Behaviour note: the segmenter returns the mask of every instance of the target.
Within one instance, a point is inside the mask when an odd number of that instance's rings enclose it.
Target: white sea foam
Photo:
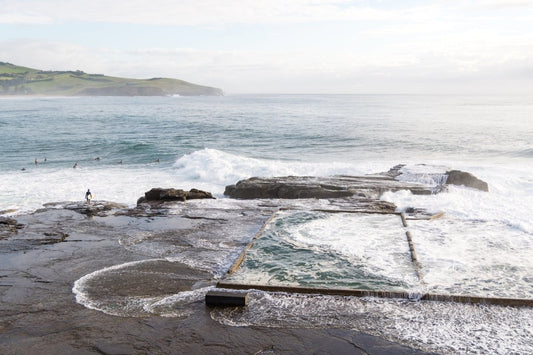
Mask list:
[[[115,272],[127,272],[135,269],[135,267],[141,264],[157,261],[167,261],[164,259],[149,259],[145,260],[125,263],[101,269],[84,276],[75,282],[72,291],[75,294],[76,302],[83,305],[88,308],[100,311],[110,315],[121,316],[136,316],[157,315],[171,317],[181,317],[191,314],[192,310],[187,306],[191,303],[200,301],[208,290],[212,288],[211,286],[203,287],[189,291],[185,291],[174,294],[164,295],[151,297],[129,296],[125,296],[101,293],[94,294],[90,294],[90,283],[97,283],[101,280],[105,280],[106,276],[115,277]]]
[[[90,309],[98,310],[111,315],[123,316],[127,314],[129,308],[136,308],[143,307],[148,303],[154,302],[154,298],[144,298],[118,297],[111,301],[107,299],[102,300],[88,294],[88,283],[103,276],[107,273],[119,270],[130,268],[143,263],[152,261],[157,259],[148,260],[136,261],[112,266],[98,270],[86,275],[75,281],[72,290],[75,296],[76,302]]]
[[[397,176],[397,180],[405,182],[411,182],[420,183],[429,186],[433,187],[445,183],[446,178],[445,174],[448,170],[452,170],[449,167],[437,165],[416,164],[414,165],[407,165],[401,168],[400,171],[401,175]]]
[[[186,181],[212,185],[212,190],[218,193],[222,193],[225,186],[235,183],[239,180],[255,176],[265,177],[294,175],[299,176],[303,175],[312,176],[326,176],[339,174],[354,175],[359,175],[374,172],[378,169],[389,169],[387,164],[372,162],[355,164],[340,161],[320,162],[310,162],[279,160],[265,160],[227,153],[216,149],[204,149],[180,157],[174,165],[177,175]]]
[[[348,260],[354,265],[358,265],[364,269],[368,269],[370,273],[403,281],[410,280],[409,284],[413,284],[415,280],[414,270],[410,260],[409,250],[405,238],[405,233],[399,217],[395,216],[364,214],[333,214],[323,218],[314,220],[307,223],[288,227],[285,232],[286,238],[308,248],[317,247],[326,251],[334,251]]]
[[[154,164],[138,165],[132,167],[114,166],[80,166],[76,168],[49,168],[44,165],[29,168],[24,171],[9,171],[0,173],[0,210],[15,210],[19,213],[31,211],[41,208],[44,203],[62,201],[83,201],[85,191],[90,188],[96,199],[124,203],[133,207],[139,197],[143,196],[145,192],[154,187],[169,187],[185,189],[197,188],[211,192],[217,197],[223,197],[225,186],[235,183],[239,180],[255,176],[313,175],[320,176],[339,174],[359,175],[387,169],[388,163],[363,163],[359,164],[338,162],[320,163],[257,159],[228,153],[213,149],[204,149],[178,157],[176,163],[171,167]]]
[[[442,219],[431,221],[408,221],[418,255],[424,271],[426,281],[432,292],[472,294],[505,297],[532,298],[533,294],[531,279],[533,275],[533,267],[530,262],[533,258],[533,221],[531,217],[533,202],[533,184],[530,167],[517,165],[493,166],[465,165],[458,166],[461,170],[470,171],[487,182],[489,186],[489,193],[459,186],[450,186],[448,191],[433,195],[414,195],[406,191],[384,193],[382,198],[397,205],[400,212],[410,207],[424,208],[433,213],[446,212]],[[406,180],[427,182],[425,171],[435,172],[431,168],[417,167],[423,171],[412,172],[417,169],[407,168]]]
[[[458,294],[533,299],[533,286],[531,282],[533,275],[533,252],[531,236],[521,231],[499,223],[472,221],[459,221],[446,218],[438,220],[422,221],[409,221],[412,236],[419,260],[423,268],[425,280],[431,293]]]
[[[122,169],[114,167],[85,168],[81,167],[76,169],[38,169],[16,172],[0,173],[0,210],[15,209],[21,212],[30,211],[40,208],[45,203],[63,201],[83,201],[85,192],[89,187],[96,200],[104,200],[134,205],[137,199],[152,187],[163,186],[175,186],[175,178],[171,172],[146,168]]]
[[[394,193],[388,192],[383,195],[382,199],[395,203],[400,212],[410,207],[424,208],[431,212],[444,212],[451,218],[466,220],[472,220],[493,221],[505,224],[512,228],[517,228],[528,234],[533,234],[533,221],[531,217],[533,202],[533,184],[531,167],[521,166],[468,166],[461,166],[462,170],[471,172],[488,183],[489,187],[489,193],[458,186],[450,186],[448,192],[441,193],[434,195],[414,195],[406,191],[402,191]],[[427,179],[422,175],[408,174],[408,180],[416,182],[422,182]],[[416,181],[416,175],[422,181]]]
[[[255,291],[250,293],[248,307],[237,312],[232,309],[216,309],[211,312],[211,316],[221,323],[233,326],[304,327],[313,328],[336,327],[360,331],[382,337],[391,341],[398,342],[426,351],[449,354],[528,354],[532,352],[531,335],[533,331],[533,310],[529,308],[517,308],[437,302],[432,301],[416,302],[401,300],[294,294],[270,293]]]
[[[207,292],[215,287],[209,286],[189,291],[185,291],[166,297],[158,299],[152,302],[146,302],[143,309],[148,313],[159,315],[165,317],[180,317],[191,313],[190,304],[196,302],[203,301]]]

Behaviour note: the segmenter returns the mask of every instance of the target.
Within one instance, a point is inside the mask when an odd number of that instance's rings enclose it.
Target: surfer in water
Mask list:
[[[91,191],[90,193],[90,189],[88,189],[85,195],[85,198],[87,202],[87,205],[90,205],[90,202],[93,197]]]

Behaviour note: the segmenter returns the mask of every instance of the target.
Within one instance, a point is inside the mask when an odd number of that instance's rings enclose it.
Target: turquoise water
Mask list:
[[[343,288],[410,292],[419,284],[414,270],[400,217],[396,215],[386,215],[358,213],[354,214],[342,213],[330,214],[322,212],[294,211],[292,212],[278,212],[274,220],[254,243],[237,272],[228,278],[230,282],[261,285],[286,286],[299,286],[325,288]]]

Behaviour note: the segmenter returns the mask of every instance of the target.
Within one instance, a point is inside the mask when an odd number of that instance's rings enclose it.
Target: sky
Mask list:
[[[533,90],[533,0],[234,0],[0,0],[0,61],[46,70],[81,70],[86,72],[133,78],[170,77],[223,89],[227,94],[252,93],[379,94],[531,94]]]

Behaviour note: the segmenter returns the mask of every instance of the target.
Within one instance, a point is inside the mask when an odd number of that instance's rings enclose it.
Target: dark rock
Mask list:
[[[414,194],[431,194],[431,190],[420,184],[408,183],[396,181],[393,177],[382,174],[377,175],[359,176],[306,177],[300,177],[292,176],[284,177],[262,178],[256,177],[240,181],[236,184],[227,186],[225,190],[224,194],[230,197],[240,199],[271,198],[289,199],[308,198],[319,198],[317,199],[351,197],[355,195],[359,197],[372,198],[377,198],[386,191],[410,190]]]
[[[305,177],[258,178],[254,177],[247,180],[241,180],[236,185],[227,187],[224,193],[231,197],[242,199],[267,198],[283,198],[287,199],[308,198],[336,198],[353,196],[351,195],[355,194],[344,187],[328,185],[321,185],[319,181],[313,181],[317,178]]]
[[[24,225],[18,223],[16,219],[5,217],[0,217],[0,239],[7,238],[14,235],[15,234],[17,234],[17,229],[20,229],[24,227]]]
[[[60,232],[45,232],[44,234],[47,238],[42,239],[38,240],[38,243],[43,245],[60,243],[66,241],[64,240],[70,236],[66,233]]]
[[[227,185],[225,188],[224,195],[232,197],[233,196],[235,196],[236,192],[236,185],[234,184],[232,185]]]
[[[446,184],[451,185],[461,185],[483,191],[488,192],[488,184],[469,173],[457,170],[451,170],[446,173],[447,177]]]
[[[203,199],[207,198],[209,199],[213,199],[212,193],[204,191],[192,188],[187,194],[187,200],[198,199]]]
[[[213,199],[212,193],[192,188],[189,192],[180,189],[168,188],[153,188],[145,193],[145,196],[138,199],[137,201],[137,205],[144,203],[151,203],[155,202],[158,203],[174,201],[179,201],[183,202],[187,200],[198,199]]]
[[[166,189],[160,188],[153,188],[145,193],[145,200],[148,201],[185,201],[188,193],[183,190],[170,188]]]
[[[11,226],[15,226],[17,225],[17,221],[14,219],[6,217],[0,217],[0,224],[3,225]]]

